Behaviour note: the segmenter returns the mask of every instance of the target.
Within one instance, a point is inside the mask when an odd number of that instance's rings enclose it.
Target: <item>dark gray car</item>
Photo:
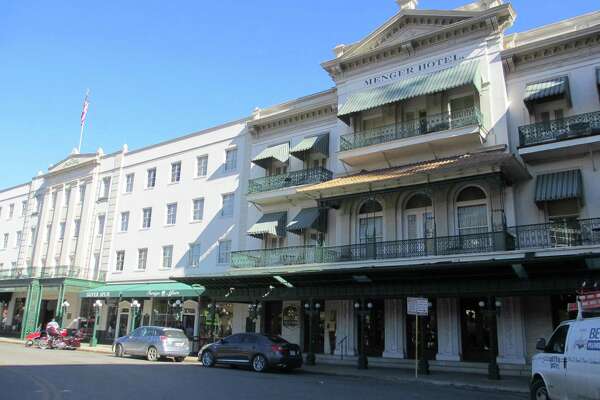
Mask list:
[[[190,345],[189,341],[182,330],[171,328],[148,326],[144,326],[136,329],[126,336],[120,337],[115,341],[114,350],[116,356],[121,357],[126,354],[144,356],[150,361],[155,361],[162,357],[172,357],[178,362],[183,361],[190,351]]]
[[[254,371],[261,372],[271,367],[289,370],[302,367],[302,355],[299,346],[295,344],[291,344],[281,337],[254,333],[242,333],[229,336],[214,343],[205,345],[198,354],[198,359],[206,367],[211,367],[217,364],[240,365],[249,365]]]

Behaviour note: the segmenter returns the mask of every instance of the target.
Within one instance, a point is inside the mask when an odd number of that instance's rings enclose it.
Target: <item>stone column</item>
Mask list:
[[[437,320],[438,342],[438,352],[436,355],[436,360],[455,361],[460,361],[461,357],[461,334],[459,308],[459,300],[456,298],[439,298],[437,301]]]
[[[525,335],[523,313],[521,301],[521,297],[505,297],[499,299],[502,303],[497,321],[498,341],[498,363],[517,364],[526,364]]]
[[[344,355],[356,355],[356,323],[354,313],[353,302],[350,300],[334,300],[326,302],[327,310],[335,310],[336,314],[336,348],[334,354],[337,355],[342,355],[342,347],[345,350]],[[346,338],[343,345],[339,345],[339,343]]]
[[[385,330],[385,337],[384,341],[385,347],[383,354],[383,357],[395,358],[405,358],[406,329],[406,325],[403,299],[386,299],[384,304],[385,318],[384,324]]]

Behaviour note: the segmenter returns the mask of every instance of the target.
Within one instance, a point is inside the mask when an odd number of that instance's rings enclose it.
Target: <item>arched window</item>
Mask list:
[[[488,232],[489,228],[488,207],[486,194],[479,188],[475,186],[471,186],[461,190],[457,197],[456,204],[456,210],[458,231],[459,235],[463,235]]]
[[[433,237],[433,220],[432,201],[430,197],[423,193],[416,193],[406,203],[404,212],[405,218],[405,234],[407,239],[416,239]]]
[[[369,200],[362,204],[359,210],[359,243],[378,242],[383,240],[383,208],[380,203],[374,200]]]

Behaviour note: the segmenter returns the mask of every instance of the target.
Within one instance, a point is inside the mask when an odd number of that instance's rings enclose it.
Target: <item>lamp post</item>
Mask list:
[[[130,308],[132,313],[132,316],[131,331],[135,330],[136,326],[136,321],[141,305],[138,301],[134,299],[130,304]]]
[[[358,369],[368,369],[368,359],[365,353],[365,340],[364,336],[365,330],[366,318],[372,310],[373,306],[372,302],[365,302],[365,300],[355,301],[354,306],[355,310],[359,319],[360,327],[360,344],[358,362]]]
[[[261,303],[257,302],[248,305],[248,317],[251,322],[252,322],[252,326],[247,326],[247,331],[251,331],[254,332],[256,331],[256,320],[260,314],[262,307]]]
[[[95,347],[97,344],[97,340],[96,336],[97,332],[97,328],[100,321],[100,312],[103,306],[103,302],[102,301],[98,299],[93,305],[95,312],[95,319],[93,331],[92,336],[90,343],[90,347]]]
[[[183,304],[183,302],[179,299],[178,299],[168,305],[173,309],[175,316],[175,321],[181,324],[181,320],[180,315],[182,310]]]
[[[61,308],[61,326],[63,326],[64,328],[65,322],[65,314],[66,314],[69,307],[70,307],[70,303],[66,300],[62,303]]]
[[[481,300],[478,304],[482,310],[485,320],[488,325],[490,333],[489,348],[488,378],[492,380],[499,380],[500,376],[499,367],[497,363],[498,348],[497,337],[497,318],[499,314],[502,303],[491,296],[489,296],[486,302]]]
[[[308,352],[306,358],[306,365],[315,365],[315,361],[316,359],[314,349],[314,320],[315,316],[318,316],[320,312],[321,304],[312,300],[304,304],[305,311],[308,316],[308,333],[309,337],[308,346]]]

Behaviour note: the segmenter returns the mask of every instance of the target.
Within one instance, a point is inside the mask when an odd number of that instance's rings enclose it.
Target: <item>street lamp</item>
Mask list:
[[[308,347],[308,352],[306,358],[306,365],[315,365],[315,361],[316,359],[314,349],[314,340],[315,342],[314,333],[314,318],[319,315],[321,306],[320,302],[315,302],[312,300],[304,304],[305,311],[308,316],[308,332],[309,336]]]
[[[181,313],[183,305],[183,302],[179,299],[178,299],[171,303],[168,303],[171,308],[173,309],[175,315],[175,319],[177,322],[181,322]]]
[[[90,347],[95,347],[97,344],[97,340],[96,336],[97,332],[97,328],[100,321],[100,312],[102,308],[103,304],[102,300],[97,299],[93,305],[95,312],[95,319],[93,331],[92,336],[90,343]]]
[[[258,318],[261,312],[262,308],[262,306],[260,302],[256,302],[248,305],[248,318],[251,322],[251,327],[247,325],[247,331],[250,331],[255,332],[256,330],[256,321]]]
[[[131,331],[135,330],[136,326],[136,321],[141,305],[138,301],[134,299],[130,304],[130,308],[132,312],[132,316]]]
[[[490,331],[490,337],[488,373],[488,378],[494,380],[499,380],[500,376],[499,367],[497,363],[498,348],[497,337],[497,318],[500,312],[502,305],[501,301],[489,296],[486,302],[482,300],[478,304],[481,309]]]
[[[366,318],[370,313],[373,307],[373,304],[364,300],[354,302],[354,307],[356,312],[359,319],[360,327],[360,345],[358,361],[358,369],[368,369],[368,359],[365,353],[365,340],[364,336],[365,330]]]
[[[66,300],[62,303],[61,308],[61,326],[64,326],[65,324],[65,314],[66,314],[69,307],[70,307],[70,303]]]

